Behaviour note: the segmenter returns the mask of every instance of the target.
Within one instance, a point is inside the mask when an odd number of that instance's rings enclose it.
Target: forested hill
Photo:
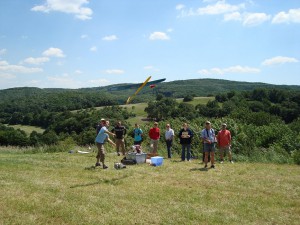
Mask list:
[[[100,106],[122,104],[126,101],[127,98],[135,92],[135,89],[131,89],[119,91],[113,91],[109,92],[107,89],[113,85],[108,86],[88,88],[74,89],[48,88],[43,89],[31,87],[12,88],[3,90],[0,90],[0,112],[10,113],[19,112],[32,112],[44,110],[49,111],[59,111],[81,109]],[[157,93],[170,97],[180,98],[188,95],[199,96],[205,96],[214,95],[231,91],[243,91],[252,90],[258,88],[272,88],[290,90],[300,90],[300,86],[292,85],[275,85],[260,83],[241,82],[215,79],[193,79],[189,80],[182,80],[160,83],[153,89],[146,86],[132,102],[145,102],[154,99]]]

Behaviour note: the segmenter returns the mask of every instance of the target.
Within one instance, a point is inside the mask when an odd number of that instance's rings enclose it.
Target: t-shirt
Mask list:
[[[229,145],[231,140],[231,134],[229,130],[220,130],[218,133],[218,134],[217,138],[219,147],[224,147]]]
[[[174,130],[170,128],[169,130],[166,130],[165,135],[165,139],[167,140],[171,140],[169,139],[173,138],[174,134]]]
[[[107,129],[104,125],[100,130],[97,136],[96,137],[95,142],[102,144],[106,143],[105,142],[108,138],[108,134],[104,132],[108,130]]]
[[[180,140],[180,144],[191,144],[192,139],[193,135],[192,129],[191,131],[188,127],[186,130],[182,128],[180,131],[178,137],[179,135]],[[189,135],[190,137],[187,136]]]
[[[142,141],[142,136],[143,132],[140,128],[136,128],[133,130],[134,134],[134,141],[138,142],[141,141]]]
[[[96,128],[96,134],[97,136],[99,132],[103,126],[102,124],[98,124]]]
[[[149,130],[149,135],[150,139],[154,140],[158,140],[160,137],[160,129],[158,127],[154,127]]]
[[[214,143],[215,141],[215,133],[213,129],[208,129],[210,130],[204,129],[201,131],[201,138],[210,140],[211,143]],[[204,143],[209,143],[206,141],[204,141]]]
[[[116,138],[119,139],[123,139],[125,134],[126,134],[126,128],[123,126],[115,126],[112,131],[113,132],[116,134]]]

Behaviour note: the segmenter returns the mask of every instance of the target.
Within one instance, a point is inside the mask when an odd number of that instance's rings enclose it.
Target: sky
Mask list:
[[[300,85],[300,0],[166,0],[0,0],[0,90],[15,87],[70,88],[95,87],[123,83],[143,82],[148,76],[152,76],[152,80],[164,78],[168,81],[191,79],[207,78],[276,84]]]

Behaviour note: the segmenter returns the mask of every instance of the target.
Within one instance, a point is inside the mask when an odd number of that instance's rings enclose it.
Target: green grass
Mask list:
[[[195,106],[199,104],[203,104],[203,105],[207,104],[207,103],[210,99],[211,101],[214,100],[214,97],[194,97],[194,99],[192,101],[188,102],[186,102]],[[180,103],[183,102],[183,98],[181,98],[179,99],[176,100]]]
[[[13,127],[15,129],[19,129],[24,131],[28,134],[31,134],[32,131],[36,131],[38,133],[43,133],[44,131],[44,129],[39,127],[26,125],[8,125],[6,126]]]
[[[106,159],[109,170],[95,169],[91,167],[95,162],[94,153],[88,154],[70,154],[66,153],[36,154],[24,153],[16,149],[0,149],[0,224],[299,224],[300,216],[300,167],[295,165],[284,165],[251,163],[218,164],[215,170],[204,170],[198,160],[182,163],[177,156],[174,160],[165,160],[162,167],[152,167],[146,164],[129,166],[123,170],[114,170],[113,164],[122,158],[109,153]]]

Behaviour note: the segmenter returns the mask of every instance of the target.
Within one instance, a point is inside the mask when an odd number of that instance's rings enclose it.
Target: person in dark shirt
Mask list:
[[[112,131],[115,135],[116,145],[116,149],[118,156],[120,155],[119,150],[121,145],[121,147],[123,156],[124,154],[125,156],[125,145],[124,138],[126,134],[127,131],[125,127],[123,125],[122,127],[121,121],[118,121],[116,125],[112,130]]]
[[[185,161],[185,158],[187,158],[187,161],[190,161],[191,157],[191,145],[193,134],[192,130],[190,129],[189,128],[187,123],[184,123],[182,128],[179,133],[180,143],[182,146],[181,161]],[[185,150],[187,150],[187,155],[185,155]]]

